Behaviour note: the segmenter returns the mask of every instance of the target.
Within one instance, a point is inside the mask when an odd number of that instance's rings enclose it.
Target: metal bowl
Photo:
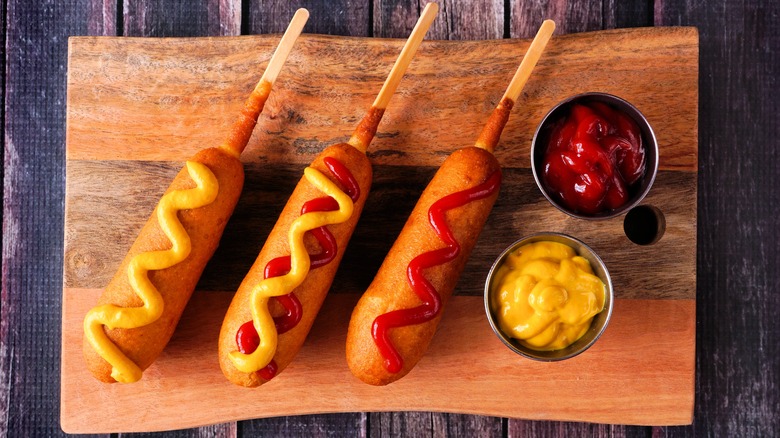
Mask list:
[[[534,178],[538,187],[549,202],[561,211],[571,216],[582,219],[598,220],[611,218],[621,215],[639,204],[649,191],[655,179],[658,170],[659,152],[657,140],[649,123],[642,113],[630,103],[619,97],[610,94],[595,92],[589,92],[570,97],[562,101],[553,107],[542,120],[537,128],[532,140],[531,151],[531,165]],[[640,129],[646,153],[646,170],[638,185],[631,188],[629,200],[620,208],[595,214],[587,214],[575,212],[560,203],[548,190],[541,176],[549,131],[551,125],[565,115],[571,105],[575,103],[595,102],[604,102],[632,118],[637,124]]]
[[[613,309],[613,289],[611,279],[605,264],[597,254],[583,242],[573,237],[559,233],[539,233],[522,238],[511,245],[502,252],[493,264],[488,274],[484,291],[484,305],[488,320],[494,332],[504,344],[514,352],[529,359],[548,362],[564,360],[571,358],[583,352],[596,342],[608,325]],[[588,260],[594,272],[605,284],[605,296],[604,309],[593,318],[589,330],[579,339],[569,346],[559,350],[547,351],[534,350],[525,346],[515,339],[505,334],[499,326],[496,313],[491,304],[493,300],[492,288],[496,272],[510,254],[521,246],[540,241],[551,241],[565,244],[574,249],[577,254]]]

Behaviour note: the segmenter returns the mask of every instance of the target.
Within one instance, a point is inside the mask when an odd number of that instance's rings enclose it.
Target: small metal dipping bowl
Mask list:
[[[597,92],[589,92],[570,97],[562,101],[553,107],[541,121],[533,137],[531,147],[531,165],[534,178],[538,187],[551,204],[563,212],[577,218],[595,220],[608,219],[621,215],[639,204],[649,191],[655,179],[658,170],[659,152],[657,140],[649,123],[642,113],[630,103],[619,97],[610,94]],[[595,214],[587,214],[575,212],[559,202],[548,190],[542,176],[544,164],[544,158],[552,125],[566,115],[571,105],[575,103],[586,103],[589,102],[603,102],[632,118],[640,129],[646,154],[646,167],[645,172],[640,181],[629,190],[629,200],[620,208]]]
[[[525,237],[517,241],[504,250],[491,267],[487,277],[484,292],[484,304],[488,320],[494,332],[504,344],[517,354],[533,360],[548,362],[564,360],[571,358],[583,352],[596,342],[606,328],[611,317],[613,306],[613,289],[610,276],[605,265],[599,256],[589,247],[581,241],[568,235],[557,233],[541,233]],[[562,243],[567,245],[574,249],[577,254],[588,260],[594,272],[605,284],[605,296],[604,309],[592,319],[590,328],[582,337],[569,346],[559,350],[547,351],[534,350],[523,345],[517,340],[506,335],[499,326],[496,311],[493,307],[493,295],[492,291],[495,275],[498,269],[505,261],[509,255],[521,246],[540,241],[548,241]]]

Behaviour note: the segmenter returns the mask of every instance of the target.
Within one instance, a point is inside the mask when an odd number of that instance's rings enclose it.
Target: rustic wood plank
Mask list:
[[[370,436],[419,436],[442,437],[493,437],[505,435],[504,419],[496,417],[458,414],[413,412],[392,412],[388,413],[370,413],[369,430]]]
[[[11,239],[10,226],[3,220],[2,244],[2,275],[0,279],[0,337],[0,394],[11,394],[12,384],[10,368],[13,361],[9,356],[9,349],[6,344],[12,339],[8,332],[11,328],[11,322],[17,320],[15,317],[12,321],[13,310],[17,310],[19,306],[13,306],[6,291],[6,286],[10,287],[12,283],[8,278],[11,273],[10,269],[6,271],[6,248],[13,248],[19,244],[7,242]],[[7,202],[18,202],[6,194],[6,172],[11,172],[10,159],[6,162],[6,154],[11,151],[6,144],[6,70],[6,56],[1,56],[0,61],[0,96],[2,100],[0,107],[0,133],[5,142],[1,154],[4,162],[3,171],[3,219],[10,217],[11,209],[7,206]],[[10,412],[9,397],[4,397],[0,402],[0,433],[8,434]],[[6,2],[4,2],[0,14],[0,24],[4,30],[0,36],[0,42],[4,48],[10,49],[6,44],[7,29],[6,22]]]
[[[64,171],[65,69],[67,60],[66,43],[68,36],[88,33],[89,3],[85,1],[8,1],[3,3],[4,58],[3,93],[4,161],[3,198],[2,299],[0,315],[0,436],[52,436],[60,433],[58,412],[60,400],[58,370],[60,347],[52,340],[60,334],[61,299],[56,292],[61,274],[62,233],[59,225],[63,221]]]
[[[162,0],[123,0],[123,24],[124,36],[169,37],[208,36],[210,29],[220,29],[214,22],[220,18],[219,14],[210,14],[214,9],[210,4],[220,0],[205,0],[182,2],[174,2]]]
[[[208,35],[231,36],[241,35],[242,11],[242,6],[243,2],[240,0],[218,0],[216,1],[210,0],[207,6],[209,21]]]
[[[64,41],[69,33],[84,32],[86,19],[78,13],[72,13],[65,4],[9,2],[7,13],[7,54],[4,79],[4,165],[2,312],[0,336],[0,393],[4,394],[0,413],[0,435],[29,436],[58,430],[56,413],[58,401],[56,370],[58,347],[49,340],[58,333],[59,299],[51,293],[61,272],[58,263],[57,247],[61,245],[61,234],[56,224],[62,219],[63,172],[61,168],[64,109],[64,91],[62,80],[66,57],[63,45],[40,45],[45,38]]]
[[[696,198],[696,174],[662,171],[644,204],[658,206],[668,222],[664,236],[654,245],[640,246],[630,243],[623,231],[623,217],[605,221],[596,227],[553,210],[536,187],[531,174],[525,169],[504,169],[504,181],[499,198],[461,277],[456,294],[478,296],[483,293],[485,269],[508,244],[524,235],[550,230],[565,230],[590,244],[608,264],[618,298],[643,299],[695,299],[695,252],[678,250],[693,245],[695,205],[676,201]],[[124,161],[104,162],[70,160],[68,164],[66,245],[64,282],[67,287],[100,288],[108,283],[169,182],[180,169],[181,163]],[[301,165],[247,163],[245,169],[246,179],[243,195],[226,230],[219,248],[201,277],[197,290],[236,290],[264,242],[302,173]],[[336,278],[339,293],[360,293],[367,288],[421,192],[433,175],[435,168],[406,166],[375,166],[372,192]],[[650,260],[659,274],[651,276],[636,276],[636,266]],[[136,199],[130,208],[127,199]]]
[[[117,36],[117,2],[121,0],[90,0],[88,5],[87,22],[87,31],[89,35]]]
[[[653,26],[654,22],[654,8],[655,0],[637,0],[628,2],[619,0],[603,0],[603,7],[602,24],[604,29],[643,27]]]
[[[72,54],[74,64],[85,66],[72,73],[68,97],[82,106],[71,112],[69,135],[80,140],[69,143],[68,159],[124,159],[185,161],[192,152],[192,145],[218,145],[279,39],[275,36],[228,39],[141,40],[127,39],[76,40],[79,49]],[[495,154],[503,166],[529,168],[529,146],[537,124],[552,105],[573,94],[595,90],[614,93],[634,103],[652,123],[663,150],[660,165],[665,170],[696,170],[696,111],[697,50],[695,33],[685,28],[656,30],[651,28],[554,37],[524,91],[522,102],[514,109]],[[452,151],[472,142],[519,64],[517,54],[526,53],[527,40],[497,40],[493,41],[424,41],[387,111],[368,154],[376,164],[439,166],[443,151]],[[251,162],[273,161],[306,164],[327,145],[346,140],[373,100],[401,48],[403,40],[353,39],[302,35],[282,73],[242,159]],[[604,57],[623,61],[604,67]],[[113,129],[116,120],[124,120],[121,129]],[[132,145],[131,154],[116,145]]]
[[[212,438],[233,438],[238,436],[239,427],[237,422],[232,423],[203,426],[198,428],[177,430],[161,432],[147,432],[111,434],[112,437],[133,438]]]
[[[535,35],[542,21],[549,18],[556,22],[556,35],[599,30],[603,29],[603,2],[582,0],[552,0],[544,2],[532,1],[515,2],[511,4],[509,29],[511,38],[527,38]]]
[[[242,5],[241,0],[201,0],[197,2],[173,2],[161,0],[125,0],[123,7],[123,27],[125,36],[164,37],[209,36],[220,36],[241,35]]]
[[[279,33],[283,32],[294,13],[299,7],[308,8],[311,18],[304,29],[304,33],[349,36],[370,36],[369,19],[370,2],[366,0],[353,1],[347,0],[331,0],[327,1],[307,0],[246,0],[246,7],[247,15],[244,19],[243,34],[258,34]]]
[[[500,0],[483,0],[473,3],[454,0],[439,0],[439,14],[427,34],[425,39],[438,40],[468,40],[501,39],[504,33],[504,2]],[[422,0],[388,1],[379,0],[374,2],[373,25],[373,36],[387,38],[406,38],[413,28],[422,9],[428,1]]]
[[[604,424],[576,423],[572,422],[532,421],[523,421],[509,420],[509,436],[517,436],[521,437],[530,436],[568,437],[572,436],[605,437],[651,437],[651,428],[647,427]]]
[[[772,91],[777,89],[780,61],[776,48],[780,46],[780,3],[762,1],[703,3],[680,0],[665,0],[655,5],[655,24],[660,25],[695,25],[699,28],[701,47],[700,101],[699,259],[696,409],[694,427],[659,431],[659,435],[675,436],[728,435],[777,436],[780,432],[780,389],[780,322],[776,310],[780,308],[779,241],[780,193],[776,188],[780,182],[777,139],[780,134],[777,100]]]
[[[542,419],[556,418],[570,421],[623,422],[631,424],[687,424],[692,419],[694,350],[690,344],[695,332],[694,300],[616,300],[610,325],[596,344],[577,358],[553,364],[524,360],[507,350],[486,323],[481,297],[453,297],[427,355],[408,376],[386,387],[371,387],[352,377],[344,359],[347,323],[358,294],[333,294],[328,297],[302,350],[283,375],[254,391],[228,383],[219,370],[215,340],[231,296],[229,292],[196,292],[183,316],[176,333],[160,359],[147,370],[143,379],[132,385],[106,385],[95,380],[82,364],[80,341],[82,315],[94,304],[100,289],[65,289],[63,360],[63,427],[69,432],[124,430],[164,430],[245,418],[361,411],[432,411]],[[460,420],[439,418],[437,422],[456,428]],[[120,418],[111,418],[110,413],[120,408],[127,413]],[[166,415],[148,415],[149,406]],[[519,388],[516,393],[506,394],[507,388]],[[235,402],[251,396],[252,403]]]
[[[556,21],[556,34],[565,34],[608,29],[653,26],[653,0],[644,0],[627,2],[616,0],[605,0],[598,2],[583,0],[554,0],[547,2],[511,2],[511,8],[510,35],[514,38],[525,38],[533,36],[544,19],[552,19]]]
[[[278,437],[310,437],[314,438],[335,437],[365,437],[366,423],[367,414],[355,413],[346,413],[344,414],[317,414],[279,417],[240,422],[240,436],[247,437],[271,436]]]

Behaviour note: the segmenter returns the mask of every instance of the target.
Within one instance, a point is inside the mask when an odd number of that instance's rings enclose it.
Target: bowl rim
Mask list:
[[[507,246],[494,261],[486,278],[483,296],[483,302],[487,318],[492,330],[502,343],[515,353],[526,358],[542,362],[554,362],[572,358],[588,350],[603,334],[610,322],[614,306],[614,287],[607,266],[598,254],[588,245],[578,238],[559,232],[539,232],[524,236]],[[595,332],[592,338],[584,342],[580,342],[587,334],[563,349],[549,351],[535,350],[523,346],[517,342],[512,342],[508,336],[499,327],[491,307],[491,287],[495,272],[509,254],[524,244],[534,243],[540,241],[551,241],[566,244],[574,249],[577,255],[585,257],[592,264],[595,259],[598,270],[594,266],[594,270],[605,285],[605,307],[597,316],[603,323]],[[590,331],[594,328],[592,321]],[[599,271],[603,272],[603,276],[598,274]]]
[[[531,169],[536,184],[543,195],[552,205],[565,214],[579,219],[592,220],[605,220],[620,216],[640,204],[649,192],[655,181],[659,167],[660,153],[657,138],[651,125],[644,114],[635,106],[625,99],[610,93],[591,91],[576,94],[561,100],[548,111],[538,124],[531,141],[530,154]],[[591,215],[573,212],[553,198],[551,194],[547,191],[537,169],[536,149],[540,134],[550,118],[560,109],[577,100],[595,99],[618,104],[620,110],[630,116],[639,126],[641,134],[651,143],[650,147],[646,146],[646,150],[652,151],[652,168],[648,167],[645,174],[649,176],[644,189],[639,192],[628,202],[619,208],[608,212]],[[628,108],[628,112],[623,107]]]

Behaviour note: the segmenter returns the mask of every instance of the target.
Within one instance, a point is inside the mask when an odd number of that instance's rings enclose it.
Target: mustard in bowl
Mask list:
[[[602,334],[611,316],[613,296],[611,280],[603,261],[584,243],[570,236],[557,233],[545,233],[526,237],[509,246],[497,259],[489,272],[485,287],[485,309],[492,329],[505,345],[515,352],[527,358],[543,361],[556,361],[574,357],[589,348]]]

